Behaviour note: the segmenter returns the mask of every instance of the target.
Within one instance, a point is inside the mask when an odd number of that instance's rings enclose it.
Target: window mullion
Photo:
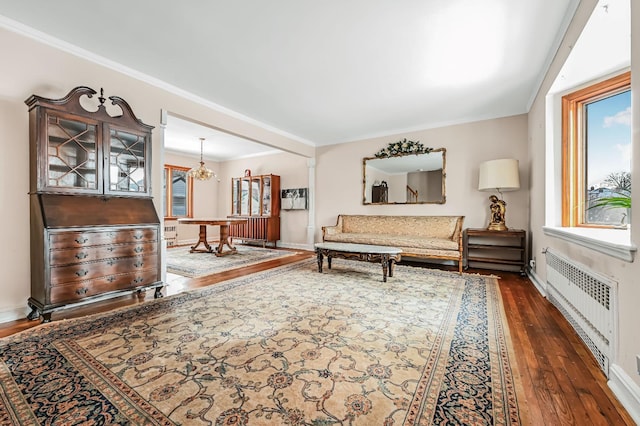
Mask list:
[[[587,157],[588,155],[586,147],[587,136],[587,116],[584,102],[576,102],[576,119],[574,123],[576,128],[576,135],[574,140],[575,160],[574,158],[576,172],[573,178],[573,189],[575,192],[575,205],[574,203],[575,218],[573,226],[577,226],[585,223],[585,207],[587,204],[585,187],[586,189]]]

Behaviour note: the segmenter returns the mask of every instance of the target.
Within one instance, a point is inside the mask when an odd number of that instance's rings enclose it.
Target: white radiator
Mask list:
[[[548,248],[546,252],[547,274],[547,297],[563,314],[592,352],[600,366],[608,378],[610,360],[614,357],[617,335],[617,282],[600,274],[594,272],[578,262],[572,261]]]

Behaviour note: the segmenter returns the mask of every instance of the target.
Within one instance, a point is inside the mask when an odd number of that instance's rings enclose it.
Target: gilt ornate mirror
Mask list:
[[[405,140],[394,143],[376,153],[374,157],[367,157],[363,159],[363,204],[442,204],[446,203],[445,184],[446,148],[440,148],[436,149],[424,147],[421,143]]]

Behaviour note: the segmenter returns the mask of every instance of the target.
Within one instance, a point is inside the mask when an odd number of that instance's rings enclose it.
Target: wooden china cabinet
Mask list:
[[[31,292],[27,303],[32,310],[27,318],[49,322],[54,311],[132,292],[155,288],[155,297],[161,297],[160,252],[160,223],[151,198],[150,169],[152,127],[141,122],[122,98],[115,96],[108,97],[117,112],[112,116],[107,110],[102,91],[91,111],[81,105],[89,102],[97,92],[87,87],[76,87],[62,99],[50,99],[33,95],[25,101],[29,108],[30,136]]]
[[[230,226],[230,236],[246,240],[261,241],[265,245],[268,241],[275,246],[280,237],[280,176],[268,174],[266,175],[246,176],[232,179],[232,211],[230,217],[247,218],[246,224]]]

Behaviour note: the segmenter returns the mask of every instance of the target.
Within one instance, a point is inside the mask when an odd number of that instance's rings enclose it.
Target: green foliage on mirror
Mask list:
[[[418,141],[413,141],[405,139],[396,142],[390,143],[387,147],[382,149],[375,154],[374,154],[376,158],[383,158],[395,156],[399,155],[414,154],[429,154],[434,149],[426,147]]]

